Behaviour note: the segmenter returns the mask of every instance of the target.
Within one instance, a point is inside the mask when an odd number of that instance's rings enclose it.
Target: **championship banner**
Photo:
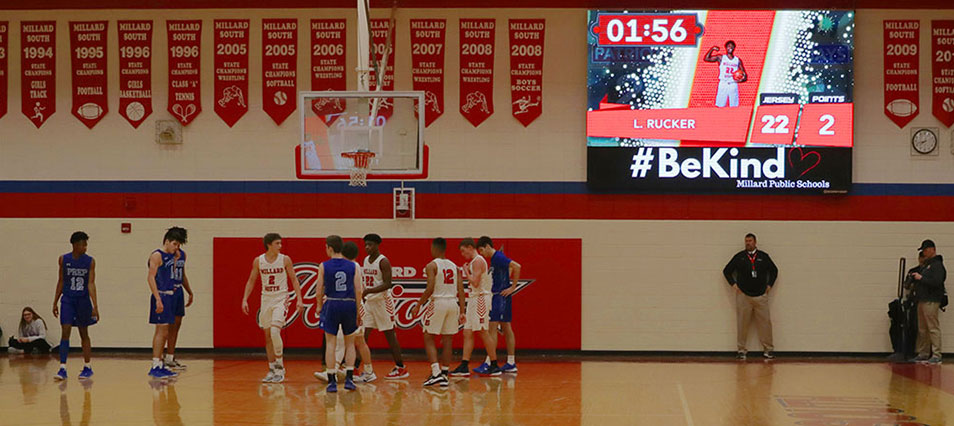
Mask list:
[[[3,20],[0,24],[0,117],[6,115],[8,108],[7,104],[8,98],[8,61],[7,57],[8,47],[9,23]]]
[[[889,119],[902,128],[913,120],[919,112],[919,20],[885,20],[883,24],[884,28],[884,97],[885,113]]]
[[[38,129],[56,110],[56,63],[55,59],[56,41],[56,21],[22,21],[21,26],[21,102],[21,111]]]
[[[201,111],[201,68],[200,53],[202,20],[196,20],[182,21],[170,20],[167,24],[168,43],[169,53],[168,58],[169,80],[168,111],[184,125],[190,124]]]
[[[91,130],[101,120],[108,110],[107,105],[107,54],[106,50],[108,21],[73,22],[69,22],[70,36],[72,80],[72,113]]]
[[[521,264],[521,273],[513,297],[513,324],[523,332],[520,336],[520,349],[580,350],[581,344],[581,277],[582,245],[580,239],[496,239],[493,244],[511,259]],[[260,305],[261,285],[258,278],[249,300],[250,314],[242,313],[242,297],[253,259],[263,252],[262,237],[246,238],[213,238],[213,343],[215,348],[236,347],[244,348],[261,347],[265,344],[257,322]],[[423,348],[421,317],[410,314],[426,286],[425,267],[432,259],[429,253],[431,238],[384,239],[380,249],[392,265],[393,286],[391,290],[396,331],[402,348]],[[318,327],[320,301],[316,299],[319,283],[316,276],[319,264],[327,259],[324,238],[283,238],[283,253],[291,257],[302,288],[304,303],[302,316],[297,315],[297,301],[289,283],[289,304],[283,336],[285,347],[300,348],[321,348],[324,333]],[[458,248],[459,238],[449,238],[447,257],[459,266],[464,266],[464,260]],[[368,343],[373,348],[387,348],[383,333],[372,332]],[[359,264],[366,255],[361,238],[345,238],[356,243],[362,250],[357,259]],[[462,337],[460,332],[455,338],[455,346],[461,345]]]
[[[387,63],[380,65],[384,67],[384,74],[382,80],[382,91],[394,91],[394,69],[396,46],[395,28],[392,28],[390,19],[370,19],[370,25],[372,40],[371,63],[383,61],[386,49],[387,51]],[[383,98],[380,104],[377,115],[389,119],[393,113],[393,99],[389,98]],[[377,87],[377,77],[376,73],[373,69],[370,75],[369,90],[374,91]],[[390,29],[390,49],[387,49],[388,41],[388,32]]]
[[[280,125],[296,108],[297,80],[297,44],[298,36],[297,19],[262,19],[262,70],[263,80],[262,84],[263,108],[276,124]]]
[[[153,112],[152,105],[151,82],[151,62],[153,21],[118,21],[119,70],[119,114],[125,118],[134,128],[138,128],[141,123]]]
[[[248,111],[249,85],[249,20],[214,20],[214,111],[230,128]]]
[[[545,19],[509,19],[510,47],[510,71],[512,110],[513,116],[526,127],[542,114],[542,84],[545,25]]]
[[[954,125],[954,20],[932,20],[932,67],[933,95],[932,114],[947,127]]]
[[[493,99],[493,82],[495,27],[495,19],[460,19],[460,112],[475,128],[492,115],[494,110]]]
[[[425,91],[425,104],[423,109],[425,117],[425,126],[428,126],[443,114],[444,104],[444,70],[446,19],[410,19],[410,26],[411,32],[410,36],[412,51],[412,69],[413,91]],[[418,110],[422,109],[418,105]]]
[[[311,50],[311,91],[347,91],[346,66],[346,19],[312,19],[310,28]],[[335,121],[345,109],[345,100],[334,98],[321,98],[312,102],[311,109],[328,125]]]

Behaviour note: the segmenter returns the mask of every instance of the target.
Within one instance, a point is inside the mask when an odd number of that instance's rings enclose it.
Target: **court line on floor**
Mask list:
[[[682,386],[681,383],[677,383],[677,388],[681,401],[686,421],[688,426],[694,426],[694,422],[689,409],[689,405]]]

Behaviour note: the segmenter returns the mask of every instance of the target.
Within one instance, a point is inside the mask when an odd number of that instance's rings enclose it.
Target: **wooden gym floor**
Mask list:
[[[424,362],[410,362],[411,379],[392,382],[383,379],[359,386],[359,391],[325,394],[324,385],[311,376],[321,363],[309,357],[286,360],[288,380],[282,385],[263,385],[258,382],[266,370],[261,357],[228,355],[190,355],[181,359],[189,367],[176,381],[153,382],[146,375],[150,363],[146,354],[93,354],[94,378],[85,384],[76,378],[83,363],[75,352],[69,361],[69,380],[56,383],[52,377],[59,363],[48,356],[0,355],[0,425],[233,424],[488,425],[852,425],[943,425],[954,420],[954,365],[930,366],[876,362],[869,360],[814,360],[780,359],[768,363],[756,358],[742,363],[727,358],[637,357],[628,360],[584,358],[580,360],[522,360],[516,377],[455,379],[448,389],[424,389],[421,385],[428,369]],[[382,377],[392,365],[382,360],[375,364],[375,371]]]

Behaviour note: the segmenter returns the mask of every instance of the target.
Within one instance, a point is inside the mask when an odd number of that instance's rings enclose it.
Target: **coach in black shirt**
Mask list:
[[[778,269],[768,254],[757,249],[755,234],[748,233],[745,237],[745,250],[736,253],[725,267],[723,273],[729,284],[735,290],[737,314],[737,339],[738,359],[745,360],[747,352],[746,346],[749,324],[754,317],[759,338],[763,347],[763,354],[766,359],[773,359],[772,327],[770,316],[768,294],[778,277]]]

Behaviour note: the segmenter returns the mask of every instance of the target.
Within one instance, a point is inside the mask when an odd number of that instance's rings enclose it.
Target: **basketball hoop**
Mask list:
[[[376,153],[369,151],[359,150],[357,151],[345,152],[341,154],[342,157],[351,159],[353,162],[353,166],[350,172],[350,177],[349,186],[355,187],[359,186],[364,188],[367,184],[367,175],[370,168],[370,160],[375,157]]]

